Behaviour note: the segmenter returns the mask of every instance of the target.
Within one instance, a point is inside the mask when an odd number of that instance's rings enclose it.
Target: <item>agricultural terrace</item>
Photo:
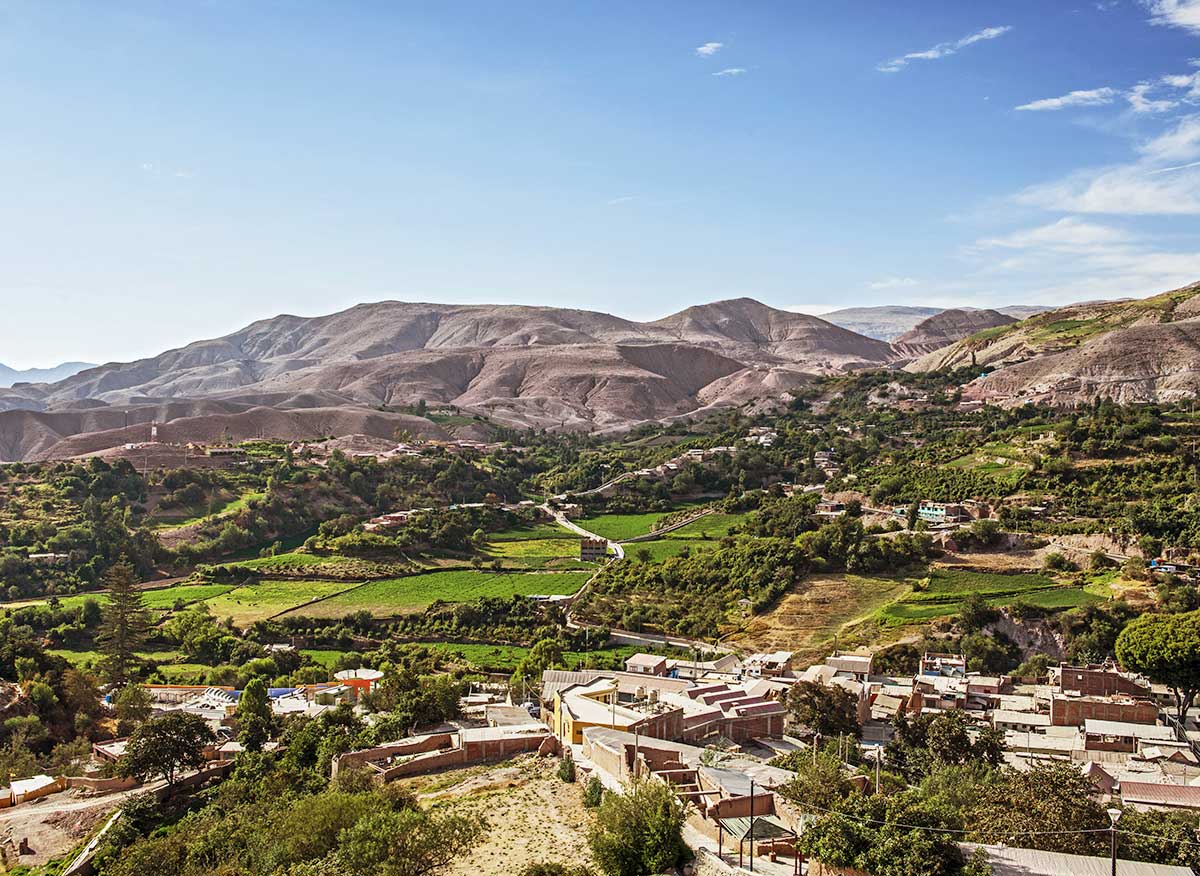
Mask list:
[[[217,619],[232,618],[235,625],[241,627],[282,614],[298,607],[314,603],[354,586],[346,582],[307,580],[301,581],[268,579],[237,587],[203,602]]]
[[[1005,574],[943,569],[933,569],[927,578],[911,579],[909,592],[879,610],[874,617],[884,626],[899,626],[924,623],[937,618],[954,616],[960,612],[964,601],[971,595],[979,595],[991,606],[1006,606],[1018,601],[1046,609],[1064,609],[1098,601],[1098,597],[1075,585],[1061,582],[1042,574]]]
[[[416,575],[367,583],[288,612],[289,615],[322,618],[339,618],[356,612],[367,611],[377,617],[389,617],[421,611],[435,602],[467,602],[486,597],[508,598],[517,595],[568,595],[576,592],[591,576],[591,572],[546,572],[500,573],[472,570],[453,570]]]

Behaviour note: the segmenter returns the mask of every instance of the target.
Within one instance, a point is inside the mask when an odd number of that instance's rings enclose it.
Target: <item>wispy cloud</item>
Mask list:
[[[1060,180],[1027,188],[1016,196],[1016,202],[1062,212],[1121,215],[1200,215],[1200,115],[1190,115],[1179,120],[1172,128],[1139,146],[1137,158],[1125,163],[1077,171]]]
[[[1080,106],[1094,106],[1110,104],[1115,100],[1120,93],[1117,89],[1109,87],[1101,87],[1096,89],[1072,91],[1065,95],[1058,97],[1037,100],[1015,107],[1019,111],[1051,111]]]
[[[606,206],[615,206],[635,201],[637,196],[631,195],[622,196],[611,199],[606,202]]]
[[[725,45],[720,42],[708,42],[695,48],[695,54],[704,57],[710,57],[716,54]]]
[[[909,53],[891,60],[879,63],[876,67],[878,71],[886,73],[896,73],[905,68],[910,62],[918,60],[934,60],[946,57],[976,43],[997,38],[1012,30],[1012,26],[999,26],[986,28],[954,41],[940,43],[927,50]]]
[[[1108,87],[1073,91],[1063,96],[1037,100],[1014,107],[1020,111],[1054,111],[1078,107],[1092,107],[1112,104],[1120,98],[1125,98],[1134,113],[1154,113],[1163,112],[1176,108],[1182,103],[1200,103],[1200,74],[1196,73],[1162,75],[1154,80],[1142,81],[1127,89]],[[1181,89],[1187,93],[1180,94]]]
[[[1025,287],[1035,300],[1065,302],[1099,298],[1138,297],[1185,285],[1200,274],[1200,251],[1163,249],[1156,240],[1143,239],[1120,228],[1072,217],[1067,217],[1051,224],[1017,231],[1002,237],[980,239],[966,254],[981,265],[977,276],[971,279],[977,284],[986,280],[989,285],[1008,284]]]
[[[1150,13],[1150,21],[1155,24],[1182,28],[1200,35],[1200,0],[1143,0],[1144,4]]]
[[[870,283],[869,288],[873,290],[883,290],[912,287],[920,284],[916,279],[909,277],[900,277],[890,276]]]
[[[739,67],[729,67],[713,73],[712,75],[721,77],[726,76],[738,76],[746,74],[748,69]]]

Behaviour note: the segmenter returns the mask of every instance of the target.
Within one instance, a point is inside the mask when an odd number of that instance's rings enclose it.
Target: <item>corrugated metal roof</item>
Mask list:
[[[992,876],[1104,876],[1111,876],[1111,858],[1073,855],[1030,849],[1016,848],[1004,846],[981,846],[973,844],[960,844],[964,854],[969,858],[976,849],[982,849],[991,869]],[[1190,867],[1142,862],[1135,862],[1119,859],[1117,872],[1123,876],[1193,876]]]
[[[1133,803],[1184,808],[1200,808],[1200,787],[1144,782],[1122,782],[1120,786],[1121,797],[1125,803]]]

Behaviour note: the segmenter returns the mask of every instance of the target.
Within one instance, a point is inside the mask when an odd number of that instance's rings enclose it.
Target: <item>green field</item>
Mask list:
[[[210,510],[207,506],[202,509],[196,509],[192,514],[175,519],[164,519],[153,523],[151,527],[156,530],[171,530],[178,529],[204,521],[226,516],[233,516],[247,507],[250,501],[264,498],[265,492],[249,492],[239,497],[230,500],[215,507]]]
[[[490,542],[486,548],[486,553],[490,556],[506,558],[577,558],[580,551],[580,538],[551,538],[520,540],[502,540]]]
[[[522,646],[490,644],[468,644],[437,642],[422,642],[421,645],[443,653],[447,658],[463,662],[480,671],[512,672],[531,649]],[[588,666],[599,668],[612,668],[623,667],[627,658],[643,650],[637,646],[616,646],[611,648],[597,649],[585,652],[567,651],[563,655],[566,668],[573,669]]]
[[[664,538],[679,539],[719,539],[729,534],[731,528],[741,524],[746,518],[746,514],[713,513],[705,516],[667,534]]]
[[[372,578],[394,577],[411,571],[414,565],[403,559],[392,562],[387,562],[337,555],[324,556],[293,551],[272,556],[255,558],[236,562],[230,565],[273,575],[324,577],[360,581]]]
[[[142,595],[145,606],[154,611],[167,611],[172,609],[178,600],[182,600],[185,605],[215,597],[233,589],[232,585],[214,584],[179,584],[169,587],[143,590]],[[103,605],[109,601],[105,593],[98,592],[71,595],[58,597],[57,607],[67,610],[77,610],[89,599],[94,600]],[[40,599],[6,604],[2,607],[15,608],[49,604],[49,598]]]
[[[301,649],[301,655],[309,658],[314,662],[326,668],[331,668],[344,656],[353,652],[340,650],[326,649]]]
[[[579,520],[578,524],[585,529],[610,540],[620,541],[649,533],[654,523],[665,514],[659,512],[651,513],[615,514],[605,514]]]
[[[1064,585],[1047,576],[1038,574],[1005,574],[936,569],[932,571],[923,589],[915,589],[879,610],[875,617],[884,625],[899,625],[923,623],[935,618],[955,615],[960,611],[963,602],[970,594],[979,594],[992,606],[1005,606],[1018,600],[1049,609],[1060,609],[1073,607],[1098,600],[1096,596],[1079,587]]]
[[[378,617],[389,617],[423,610],[435,601],[454,602],[467,602],[483,597],[510,597],[514,595],[556,594],[572,594],[591,576],[591,572],[536,573],[499,573],[471,570],[452,570],[371,582],[344,592],[320,602],[295,609],[289,614],[316,617],[338,617],[365,610]]]
[[[249,585],[234,588],[205,602],[215,617],[221,620],[231,616],[236,625],[245,626],[340,592],[354,585],[343,582],[319,581],[284,581],[262,580]]]
[[[698,538],[684,538],[676,539],[669,536],[662,539],[624,545],[627,559],[637,561],[640,550],[649,551],[652,562],[660,562],[679,555],[685,548],[694,554],[714,549],[716,542],[699,540]]]
[[[489,541],[510,541],[533,540],[563,538],[568,535],[567,530],[553,523],[540,523],[526,527],[522,527],[490,533]]]

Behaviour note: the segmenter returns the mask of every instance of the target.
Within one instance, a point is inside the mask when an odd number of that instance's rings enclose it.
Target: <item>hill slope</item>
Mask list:
[[[1014,318],[993,310],[954,309],[943,311],[923,321],[911,330],[897,338],[893,343],[894,350],[903,358],[913,358],[939,350],[962,339],[984,330],[1017,322]]]
[[[910,362],[905,370],[922,371],[976,365],[988,372],[965,387],[964,396],[1004,404],[1019,404],[1029,400],[1060,404],[1088,402],[1101,395],[1123,402],[1145,402],[1191,396],[1200,384],[1200,283],[1144,299],[1083,303],[1041,313],[1015,323],[987,329]]]
[[[78,362],[68,362],[47,368],[36,368],[21,370],[12,368],[0,362],[0,388],[8,388],[17,383],[35,383],[52,382],[64,379],[88,368],[96,367],[90,363]]]
[[[421,401],[455,406],[518,427],[582,429],[610,428],[783,394],[817,374],[885,364],[894,357],[889,346],[814,317],[778,310],[744,298],[693,307],[655,322],[640,323],[601,313],[560,308],[379,302],[312,319],[286,315],[254,323],[225,337],[200,341],[143,360],[93,367],[53,384],[26,385],[0,392],[0,411],[38,411],[54,418],[8,417],[0,453],[46,454],[73,434],[113,430],[130,407],[163,423],[190,415],[160,408],[168,401],[232,406],[195,415],[213,417],[237,414],[251,434],[308,437],[306,425],[267,416],[266,409],[289,410],[401,406]]]

